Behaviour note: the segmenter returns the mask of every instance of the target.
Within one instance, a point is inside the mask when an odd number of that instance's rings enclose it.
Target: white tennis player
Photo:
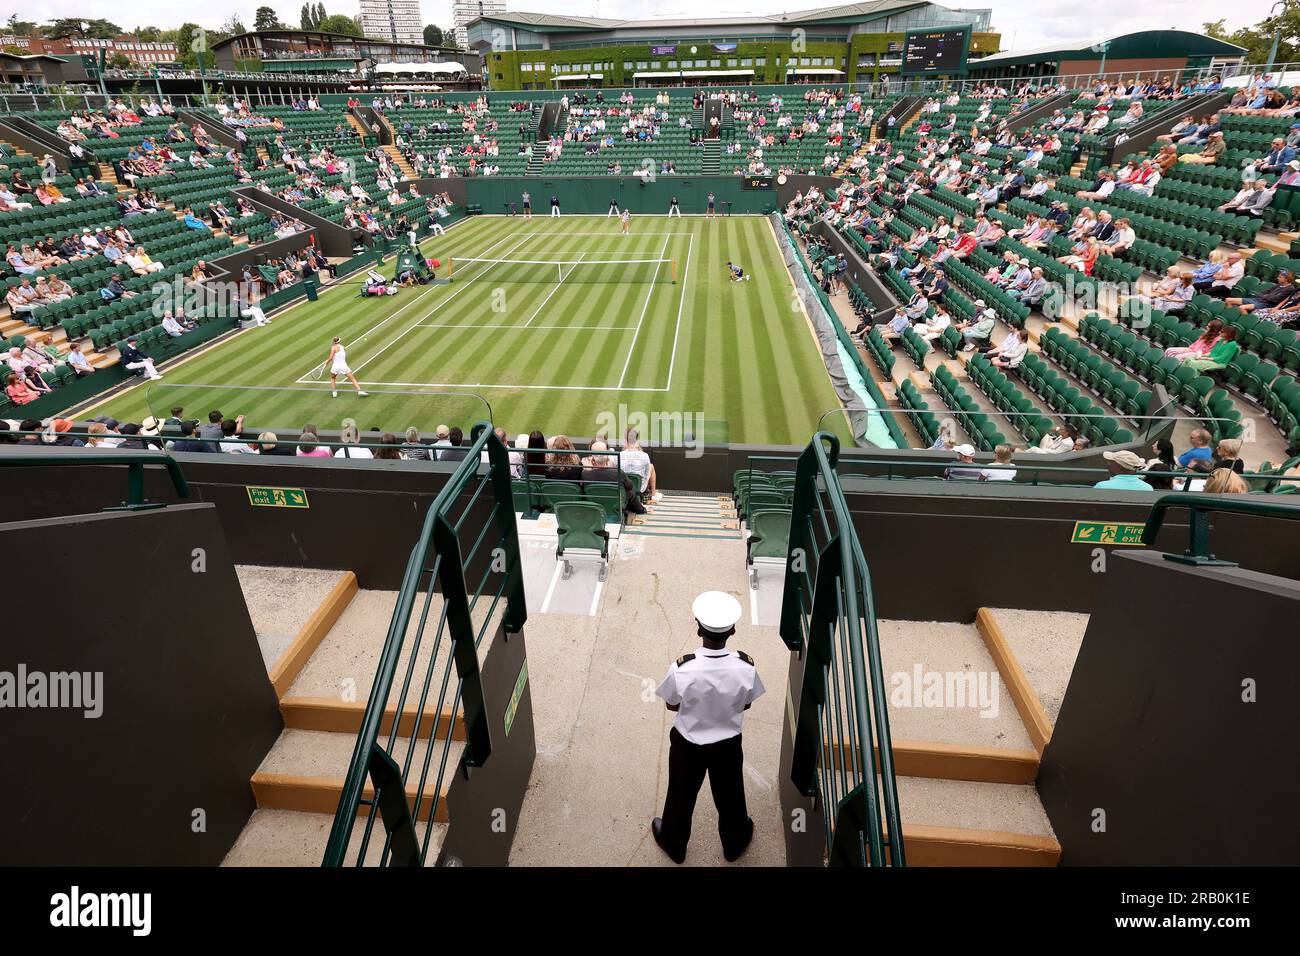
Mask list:
[[[332,397],[337,397],[337,376],[344,375],[352,383],[359,397],[366,397],[368,393],[362,390],[353,372],[347,364],[345,348],[341,343],[340,337],[335,336],[332,341],[330,352],[326,362],[329,367]]]
[[[630,210],[625,209],[620,213],[621,234],[625,236],[629,234],[630,214]]]

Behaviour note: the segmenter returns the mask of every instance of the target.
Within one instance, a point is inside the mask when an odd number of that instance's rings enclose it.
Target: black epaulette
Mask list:
[[[679,667],[689,662],[695,658],[695,655],[693,653],[684,655],[678,659],[675,664]]]
[[[755,666],[753,659],[743,651],[737,651],[737,656],[743,661],[751,666]]]

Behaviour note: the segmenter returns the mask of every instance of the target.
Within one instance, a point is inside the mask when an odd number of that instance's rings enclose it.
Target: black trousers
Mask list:
[[[669,853],[683,857],[690,838],[693,814],[697,797],[707,773],[719,821],[719,832],[725,855],[732,859],[743,850],[752,837],[753,825],[748,815],[743,784],[743,763],[742,734],[706,746],[692,743],[673,728],[670,733],[669,780],[663,815],[662,836]]]

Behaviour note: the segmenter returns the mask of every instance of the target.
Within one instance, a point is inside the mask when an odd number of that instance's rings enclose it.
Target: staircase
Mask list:
[[[244,566],[237,570],[270,677],[279,698],[284,730],[249,782],[258,806],[222,865],[319,866],[342,790],[394,598],[393,592],[359,590],[353,572]],[[459,761],[464,726],[429,706],[417,722],[417,707],[407,704],[399,724],[398,749],[420,763],[431,748],[436,760]],[[434,859],[449,817],[446,787],[424,786],[417,832],[422,837],[428,828]],[[378,865],[384,832],[377,820],[366,863]],[[397,709],[388,707],[383,733],[390,731]],[[367,823],[363,818],[356,823],[356,842]],[[414,804],[418,788],[411,786],[406,796]]]
[[[364,123],[349,110],[344,115],[350,126],[362,137],[375,135],[372,131],[367,129]]]
[[[391,159],[407,180],[413,180],[419,178],[414,168],[395,145],[386,145],[381,148]]]
[[[701,164],[701,173],[707,175],[718,175],[720,171],[721,144],[718,138],[704,140]]]
[[[663,498],[649,507],[646,515],[636,516],[625,530],[625,534],[660,537],[740,540],[740,536],[734,504],[729,498],[664,494]]]

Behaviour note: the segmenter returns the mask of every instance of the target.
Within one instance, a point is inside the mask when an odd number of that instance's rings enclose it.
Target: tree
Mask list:
[[[1274,40],[1275,32],[1280,32],[1280,39],[1274,63],[1294,62],[1300,55],[1300,8],[1287,6],[1277,19],[1266,19],[1257,24],[1230,32],[1226,29],[1224,20],[1203,23],[1203,32],[1208,36],[1241,46],[1246,49],[1246,62],[1252,64],[1266,64]]]
[[[161,38],[161,32],[159,28],[150,26],[148,27],[138,27],[133,30],[132,34],[141,40],[147,42],[158,42]]]
[[[341,14],[329,15],[319,22],[316,28],[319,32],[344,34],[351,36],[360,37],[364,35],[359,23],[353,18]]]
[[[42,30],[43,35],[50,37],[71,36],[83,38],[112,39],[125,33],[120,26],[104,19],[65,18],[54,21]]]
[[[127,70],[132,68],[132,64],[128,57],[119,52],[111,55],[107,58],[106,63],[107,68],[119,70]]]
[[[274,10],[267,6],[257,7],[254,22],[254,30],[261,31],[279,29],[284,29],[283,25],[278,21],[278,17]]]
[[[453,49],[461,49],[454,28],[449,28],[442,31],[443,46]]]
[[[18,19],[16,14],[11,15],[6,24],[6,29],[8,33],[17,36],[32,36],[39,35],[39,30],[36,23],[27,21],[22,21]]]
[[[318,29],[320,24],[328,18],[323,1],[315,6],[314,21]]]
[[[232,36],[248,32],[237,14],[233,14],[223,23],[219,32],[227,36]],[[214,34],[209,33],[209,43],[215,42]]]
[[[440,27],[433,25],[426,25],[423,30],[423,41],[426,45],[433,46],[442,46],[444,42],[443,32]]]
[[[209,48],[215,40],[215,33],[208,33],[195,23],[184,23],[177,29],[174,41],[177,46],[179,62],[188,69],[198,68],[201,53],[205,70],[215,65],[215,57]],[[202,51],[194,50],[195,40],[203,36]]]

